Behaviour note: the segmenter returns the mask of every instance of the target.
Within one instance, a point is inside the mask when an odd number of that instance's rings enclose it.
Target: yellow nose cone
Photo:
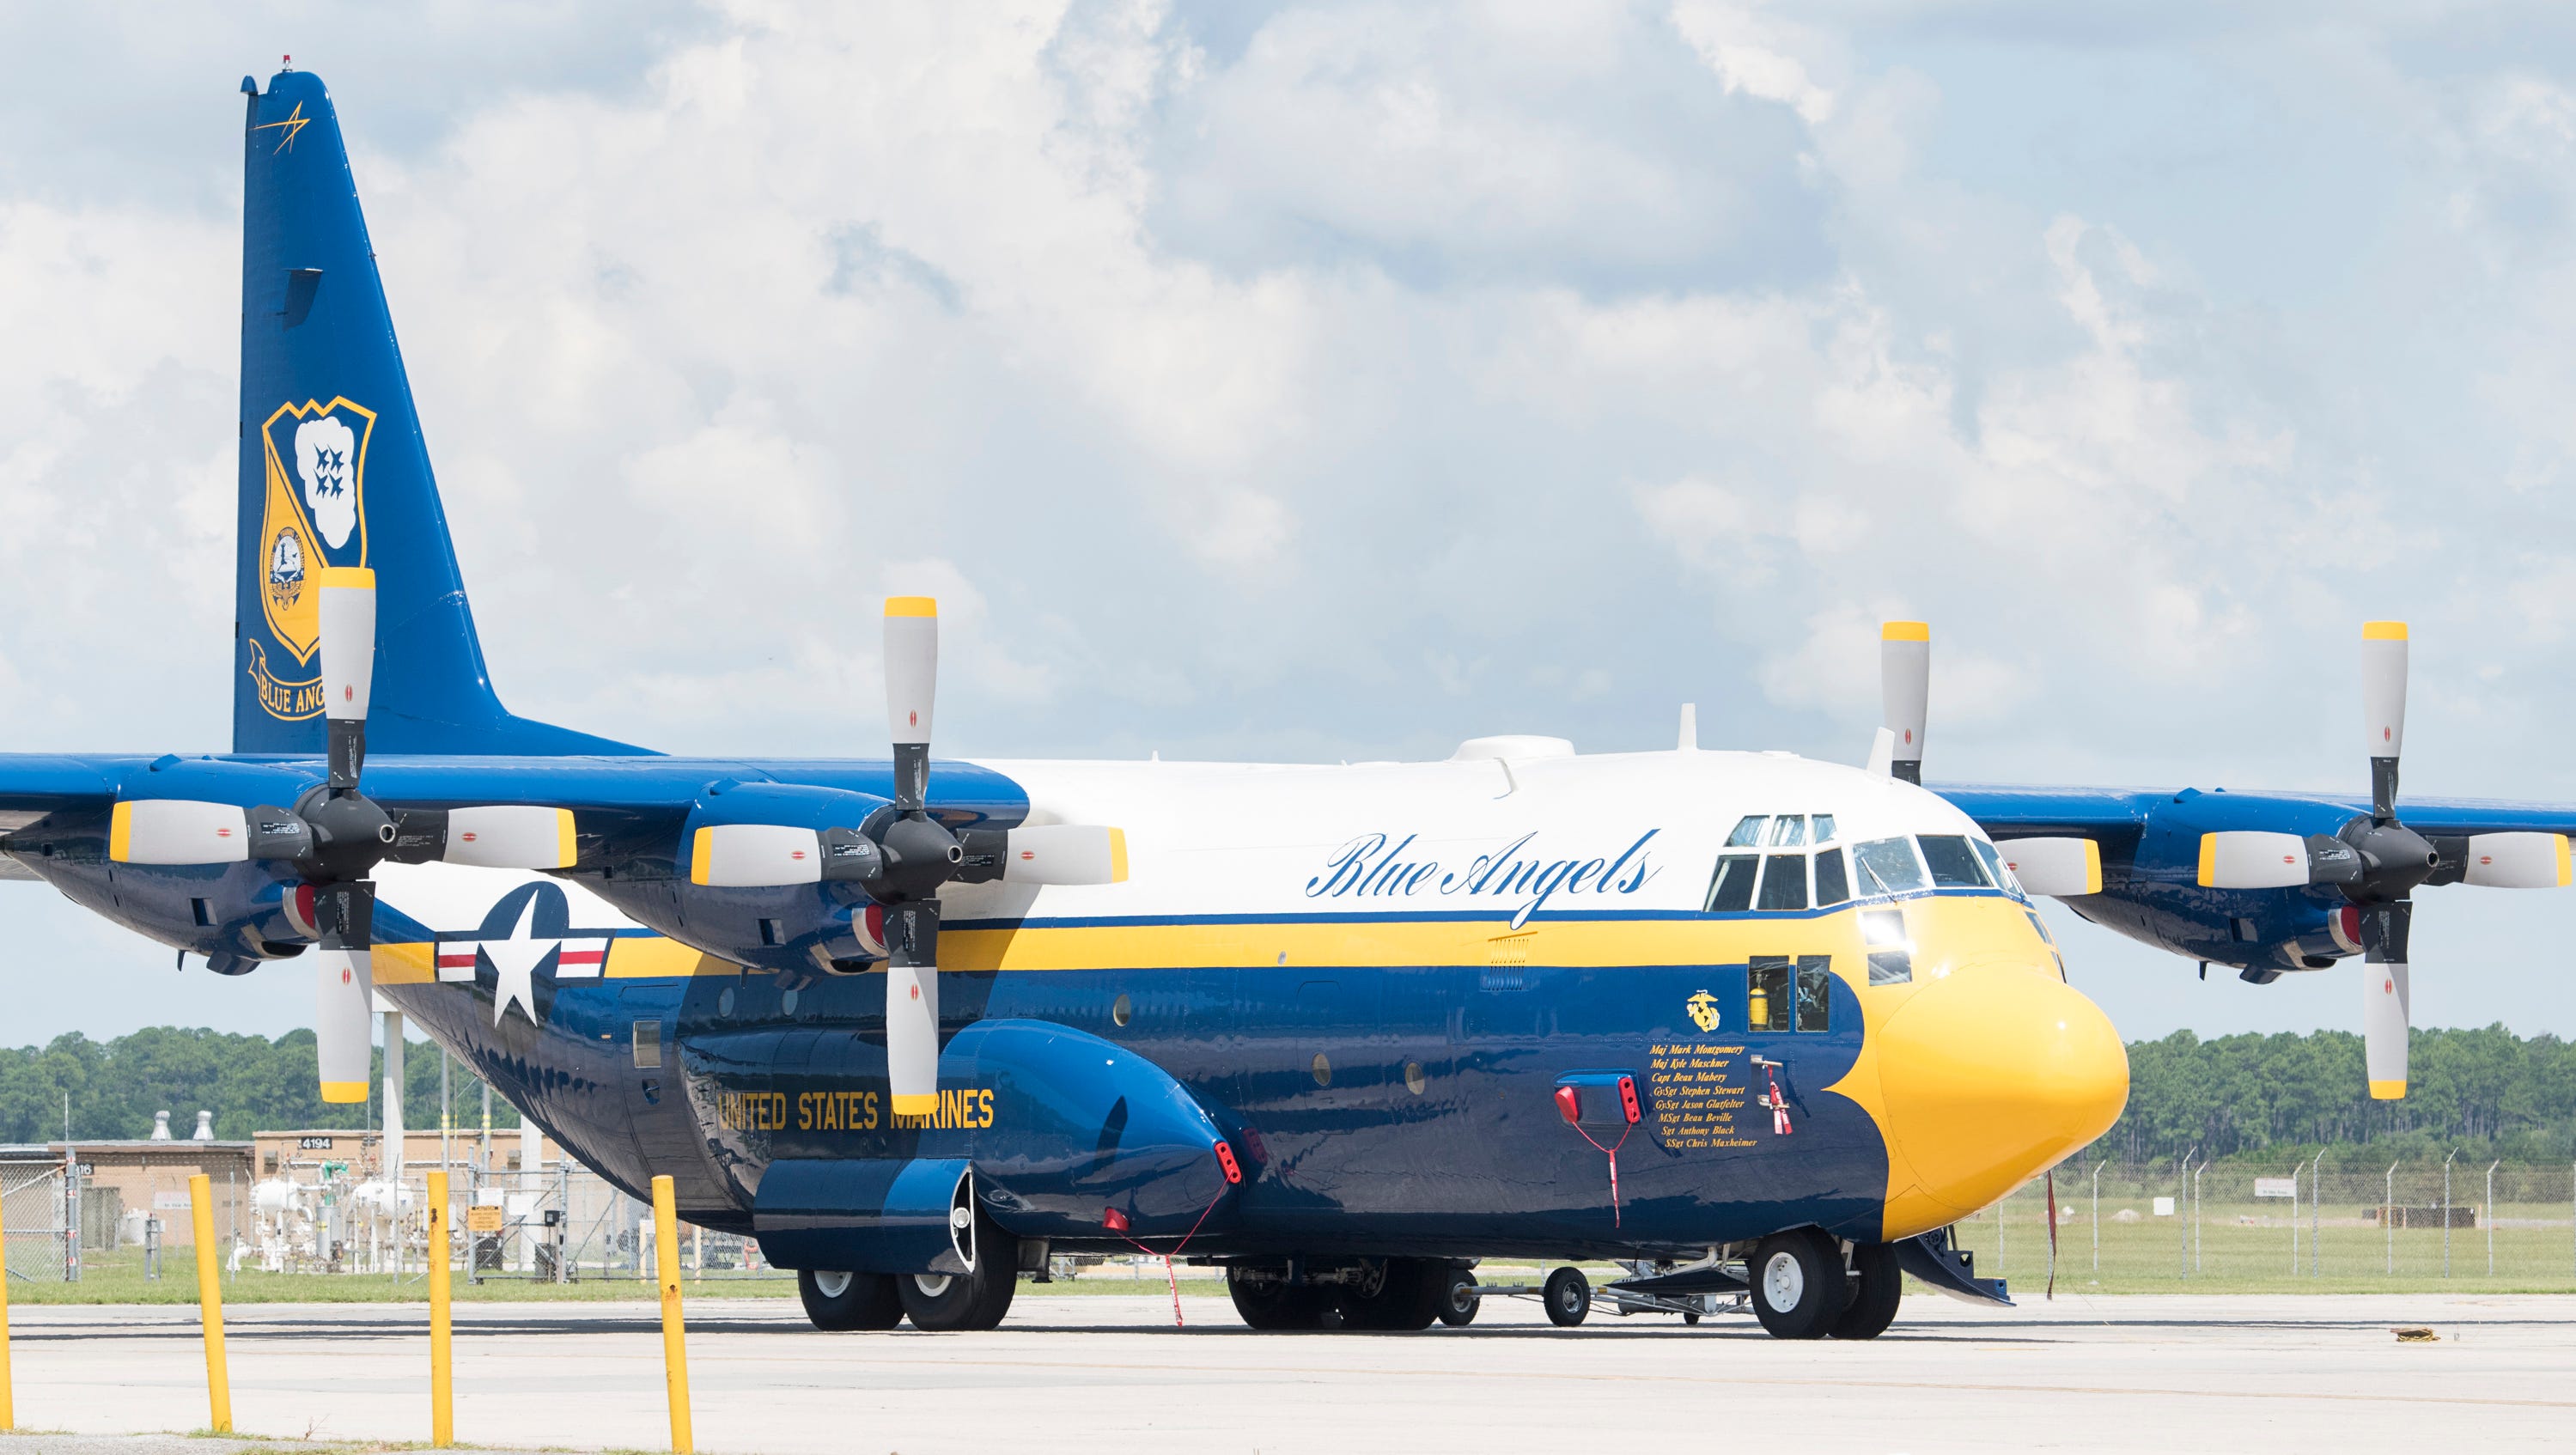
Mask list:
[[[1892,1156],[1885,1236],[1892,1239],[1930,1230],[1988,1205],[2015,1186],[2098,1137],[2119,1118],[2129,1089],[2125,1048],[2104,1013],[2060,980],[2054,968],[1991,962],[1964,967],[1920,987],[1877,1034]]]

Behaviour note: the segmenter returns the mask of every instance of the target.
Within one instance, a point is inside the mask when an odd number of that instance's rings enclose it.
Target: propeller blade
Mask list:
[[[115,802],[110,813],[109,857],[113,862],[148,865],[204,865],[243,862],[249,858],[251,836],[247,812],[237,805],[185,800],[166,799]]]
[[[570,868],[576,859],[573,813],[567,809],[519,805],[481,805],[448,810],[442,862],[481,867],[544,870]]]
[[[1040,885],[1088,885],[1124,883],[1128,870],[1126,838],[1122,829],[1076,825],[1052,825],[1010,829],[1005,835],[1001,877],[1005,882]]]
[[[2311,882],[2308,842],[2298,834],[2261,831],[2225,831],[2202,834],[2199,848],[2197,881],[2200,886],[2228,889],[2271,889],[2305,886]]]
[[[935,899],[892,904],[884,910],[884,937],[889,953],[887,969],[886,1043],[893,1112],[899,1115],[927,1115],[936,1112],[939,1015],[936,959],[940,909]]]
[[[2402,621],[2365,622],[2362,658],[2362,687],[2367,745],[2372,767],[2373,817],[2382,822],[2393,821],[2404,732],[2408,673],[2408,626]]]
[[[1881,663],[1884,725],[1894,739],[1889,770],[1892,777],[1920,784],[1924,734],[1928,718],[1929,625],[1921,622],[1886,622],[1882,628]]]
[[[2571,860],[2569,840],[2565,835],[2536,832],[2509,832],[2470,836],[2467,840],[2462,881],[2473,886],[2519,889],[2567,887],[2571,881]]]
[[[2362,934],[2365,961],[2363,981],[2363,1026],[2370,1095],[2375,1099],[2401,1099],[2406,1095],[2408,1076],[2409,985],[2408,942],[2411,926],[2411,900],[2362,907]]]
[[[321,941],[316,953],[317,996],[315,1026],[321,1097],[327,1104],[363,1103],[369,1096],[372,1065],[370,1017],[372,1006],[371,951],[373,884],[365,880],[322,887],[315,896],[315,918]]]
[[[376,597],[373,571],[362,568],[329,567],[319,573],[319,657],[329,735],[330,786],[336,789],[355,789],[363,765],[365,720],[369,711],[376,646]]]
[[[927,767],[932,731],[937,665],[937,620],[935,600],[928,596],[888,597],[884,617],[884,675],[887,697],[887,715],[893,745],[895,805],[906,814],[922,811],[926,798]]]
[[[813,829],[764,824],[702,825],[691,838],[690,883],[714,887],[775,887],[822,882],[824,862],[821,834]]]
[[[274,860],[300,861],[309,857],[314,841],[309,826],[290,810],[266,804],[246,809],[234,804],[185,800],[132,800],[112,805],[109,854],[113,862],[155,865],[201,865]]]
[[[2101,893],[2102,881],[2100,850],[2095,840],[2078,837],[2039,837],[2004,840],[1996,845],[2008,867],[2028,893],[2063,898]]]

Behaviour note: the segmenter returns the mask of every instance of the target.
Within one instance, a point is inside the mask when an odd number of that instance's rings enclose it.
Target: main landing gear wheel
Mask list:
[[[977,1207],[972,1214],[972,1236],[964,1242],[964,1250],[973,1254],[970,1271],[952,1275],[900,1275],[894,1279],[904,1312],[918,1329],[929,1331],[983,1331],[999,1326],[1006,1314],[1017,1288],[1017,1238],[997,1227]]]
[[[1314,1330],[1320,1327],[1326,1304],[1322,1291],[1310,1285],[1290,1285],[1283,1276],[1259,1277],[1256,1270],[1230,1265],[1227,1270],[1228,1290],[1239,1315],[1247,1326],[1258,1331]]]
[[[800,1299],[814,1327],[828,1331],[885,1330],[895,1328],[905,1316],[893,1277],[882,1274],[801,1270],[797,1274]]]
[[[1850,1304],[1831,1328],[1832,1338],[1854,1340],[1875,1338],[1892,1323],[1902,1298],[1902,1280],[1895,1246],[1884,1243],[1856,1244],[1851,1258],[1859,1277],[1851,1293]]]
[[[1542,1287],[1542,1301],[1549,1320],[1559,1327],[1577,1327],[1587,1318],[1592,1302],[1592,1295],[1587,1276],[1579,1269],[1570,1266],[1560,1268],[1549,1274]]]
[[[1473,1269],[1453,1266],[1444,1274],[1437,1316],[1441,1323],[1453,1327],[1463,1327],[1473,1322],[1480,1308],[1482,1298],[1476,1291],[1478,1285]]]
[[[1432,1259],[1388,1258],[1381,1265],[1378,1278],[1343,1288],[1338,1300],[1345,1329],[1410,1332],[1428,1328],[1440,1314],[1448,1266]]]
[[[1758,1245],[1748,1268],[1754,1310],[1761,1324],[1775,1337],[1786,1339],[1816,1339],[1827,1335],[1845,1311],[1851,1294],[1838,1243],[1813,1229],[1800,1229],[1771,1235]]]

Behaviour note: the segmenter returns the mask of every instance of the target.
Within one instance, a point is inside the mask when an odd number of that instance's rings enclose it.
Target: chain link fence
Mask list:
[[[0,1261],[11,1279],[59,1281],[77,1277],[81,1249],[78,1190],[65,1162],[58,1160],[0,1160]]]
[[[2007,1277],[2018,1294],[2039,1291],[2053,1272],[2058,1290],[2131,1291],[2431,1290],[2448,1284],[2497,1290],[2576,1290],[2576,1163],[2398,1161],[2366,1166],[2300,1163],[2069,1164],[1956,1226],[1959,1242],[1976,1253],[1978,1274]],[[2056,1202],[2052,1251],[2050,1181]]]

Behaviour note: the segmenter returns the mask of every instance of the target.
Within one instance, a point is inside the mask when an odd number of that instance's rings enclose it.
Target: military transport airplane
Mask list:
[[[1900,1267],[1961,1296],[2002,1298],[1948,1243],[1946,1229],[2101,1135],[2125,1103],[2126,1056],[2108,1020],[2073,988],[2028,894],[2059,895],[2092,920],[2259,979],[2367,956],[2373,1087],[2401,1092],[2409,894],[2422,883],[2566,884],[2568,810],[2396,800],[2403,629],[2366,634],[2372,798],[1920,786],[1929,633],[1893,623],[1882,650],[1889,714],[1868,767],[1697,748],[1587,756],[1550,737],[1478,737],[1441,762],[1337,766],[933,760],[936,606],[896,597],[882,622],[892,753],[846,762],[677,758],[510,715],[489,685],[331,100],[316,76],[285,70],[247,93],[236,694],[230,754],[0,756],[0,865],[231,975],[300,957],[314,967],[324,1097],[367,1095],[371,996],[387,998],[589,1165],[632,1193],[667,1173],[690,1222],[754,1235],[823,1328],[989,1328],[1049,1251],[1153,1249],[1219,1264],[1252,1326],[1418,1328],[1471,1314],[1478,1257],[1619,1258],[1649,1269],[1617,1286],[1632,1304],[1741,1296],[1775,1335],[1870,1338],[1896,1313]],[[1551,1315],[1580,1317],[1584,1284],[1555,1277]]]

